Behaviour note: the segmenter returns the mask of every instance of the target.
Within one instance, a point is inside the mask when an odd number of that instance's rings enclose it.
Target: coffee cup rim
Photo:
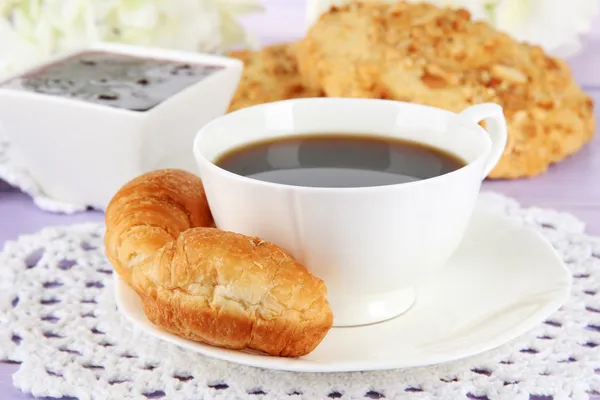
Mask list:
[[[193,145],[193,150],[197,163],[201,163],[207,168],[226,177],[245,183],[276,189],[283,189],[310,192],[344,193],[403,189],[433,183],[470,170],[478,164],[482,166],[491,151],[492,142],[482,127],[454,112],[439,108],[430,106],[394,100],[327,97],[323,98],[308,98],[284,100],[256,105],[237,110],[219,117],[213,120],[200,129],[195,138]],[[424,109],[451,117],[460,123],[470,125],[481,130],[481,138],[485,143],[485,148],[479,155],[470,161],[460,158],[466,165],[456,170],[440,175],[416,181],[386,185],[351,187],[322,187],[300,186],[258,180],[231,172],[215,164],[215,160],[208,159],[200,150],[200,141],[206,133],[210,131],[224,120],[243,113],[254,113],[284,103],[318,103],[321,102],[344,102],[349,103],[378,102]],[[310,132],[303,133],[295,132],[288,136],[294,136],[304,134],[310,134]],[[231,145],[230,149],[237,148]]]

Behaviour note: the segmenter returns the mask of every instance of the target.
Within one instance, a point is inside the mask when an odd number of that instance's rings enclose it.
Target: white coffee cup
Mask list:
[[[494,104],[482,104],[471,107],[459,114],[431,107],[388,100],[316,98],[283,101],[247,108],[217,118],[201,129],[195,140],[194,151],[215,221],[220,229],[259,237],[283,248],[326,283],[336,326],[351,326],[375,323],[398,316],[408,310],[416,299],[416,285],[445,264],[459,244],[467,227],[483,180],[500,159],[507,143],[507,129],[501,106]],[[370,134],[412,140],[444,150],[462,158],[468,165],[451,173],[420,181],[386,186],[355,188],[322,188],[285,185],[256,180],[229,172],[213,164],[220,156],[236,148],[261,140],[286,137],[308,133]],[[488,132],[477,124],[485,120]]]

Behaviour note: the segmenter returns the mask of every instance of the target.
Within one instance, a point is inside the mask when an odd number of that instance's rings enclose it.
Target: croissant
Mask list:
[[[138,177],[121,188],[111,201],[106,212],[105,250],[108,258],[121,278],[140,295],[146,316],[154,324],[181,337],[217,346],[240,350],[251,349],[278,356],[295,357],[310,353],[322,340],[332,326],[333,316],[326,296],[327,290],[323,281],[310,274],[306,268],[277,246],[259,239],[216,229],[210,211],[201,180],[192,174],[178,170],[159,170]]]

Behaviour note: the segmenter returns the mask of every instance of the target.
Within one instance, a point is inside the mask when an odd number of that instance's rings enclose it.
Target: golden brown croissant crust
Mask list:
[[[326,298],[326,288],[323,281],[315,277],[280,248],[263,240],[215,229],[201,181],[195,175],[179,170],[161,170],[140,176],[127,184],[117,193],[107,208],[105,246],[107,255],[117,272],[141,297],[147,318],[162,328],[185,338],[231,349],[252,349],[279,356],[301,356],[309,353],[320,343],[332,325],[333,316]]]
[[[391,5],[378,2],[368,2],[336,7],[323,14],[296,48],[299,69],[306,85],[313,90],[323,90],[327,96],[384,98],[425,104],[458,112],[473,104],[493,101],[503,106],[509,127],[508,145],[500,162],[491,174],[491,178],[512,178],[534,176],[543,172],[552,164],[577,151],[593,137],[594,127],[593,102],[578,86],[567,64],[544,53],[541,48],[519,42],[483,22],[472,22],[468,11],[441,8],[425,3],[414,4],[399,2]]]

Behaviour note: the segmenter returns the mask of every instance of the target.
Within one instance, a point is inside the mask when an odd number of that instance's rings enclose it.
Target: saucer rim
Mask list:
[[[524,319],[510,329],[490,340],[483,342],[477,346],[438,353],[427,355],[418,361],[389,360],[363,361],[352,360],[327,363],[299,358],[288,358],[265,355],[255,352],[226,349],[182,338],[150,323],[145,317],[142,310],[127,301],[128,295],[137,295],[117,274],[113,274],[114,280],[114,295],[119,312],[128,320],[139,329],[162,340],[209,357],[242,365],[274,370],[310,373],[359,372],[419,367],[443,364],[478,355],[497,348],[521,336],[534,328],[545,320],[565,303],[569,297],[572,285],[572,276],[556,250],[552,246],[540,233],[517,223],[509,218],[492,214],[476,209],[473,215],[482,214],[487,218],[496,219],[495,223],[502,223],[508,228],[518,231],[522,234],[533,234],[536,239],[555,260],[553,267],[555,274],[564,274],[561,278],[562,286],[556,289],[552,299],[548,301],[532,315]],[[361,330],[365,326],[355,327],[333,327],[332,330]],[[141,311],[143,318],[137,316]]]

